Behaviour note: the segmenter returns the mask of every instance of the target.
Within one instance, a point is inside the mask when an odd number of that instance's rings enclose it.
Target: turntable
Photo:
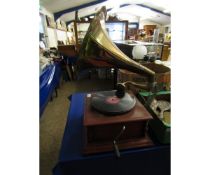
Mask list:
[[[107,114],[106,116],[109,117],[111,117],[118,114],[119,115],[128,112],[133,109],[136,103],[136,101],[135,97],[130,95],[129,93],[125,93],[122,97],[117,96],[117,92],[116,90],[114,91],[106,91],[95,93],[92,94],[91,103],[92,108],[100,113]]]
[[[133,93],[125,90],[125,84],[117,86],[117,90],[92,93],[87,95],[85,102],[84,121],[83,120],[84,132],[84,154],[90,154],[116,150],[117,157],[121,156],[119,150],[133,148],[151,146],[152,142],[146,133],[148,121],[152,119],[152,117],[142,104],[138,101]],[[107,33],[105,28],[106,10],[103,6],[100,11],[96,13],[95,18],[93,19],[85,36],[79,52],[79,58],[77,62],[77,70],[79,71],[88,68],[94,68],[107,67],[124,69],[146,76],[148,80],[146,88],[153,89],[155,82],[155,72],[148,68],[136,62],[128,57],[112,42]],[[145,85],[141,86],[145,87]]]

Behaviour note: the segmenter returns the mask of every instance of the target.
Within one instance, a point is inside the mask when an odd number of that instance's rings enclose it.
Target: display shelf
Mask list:
[[[112,40],[120,40],[118,39],[124,40],[128,38],[128,21],[106,21],[106,29],[109,35]],[[76,45],[80,45],[82,42],[89,27],[90,23],[91,22],[88,22],[74,21],[74,29]]]

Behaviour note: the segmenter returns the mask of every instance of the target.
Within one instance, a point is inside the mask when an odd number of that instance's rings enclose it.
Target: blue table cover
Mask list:
[[[53,63],[55,64],[51,64],[45,68],[40,76],[40,118],[42,114],[52,94],[59,82],[59,80],[61,75],[61,71],[60,64],[58,63]]]
[[[156,145],[151,147],[145,148],[132,149],[121,151],[121,157],[117,158],[114,152],[111,152],[93,155],[86,156],[82,155],[83,143],[83,129],[82,125],[84,110],[84,99],[86,94],[80,93],[71,95],[71,102],[64,134],[63,138],[58,162],[53,170],[54,175],[84,175],[88,174],[93,175],[111,175],[109,174],[131,175],[135,174],[142,175],[170,175],[170,145]]]

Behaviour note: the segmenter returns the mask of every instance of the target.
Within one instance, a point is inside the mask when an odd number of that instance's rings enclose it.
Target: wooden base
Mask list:
[[[136,148],[152,146],[154,145],[151,139],[147,136],[145,136],[145,137],[137,139],[131,139],[120,141],[117,143],[119,150],[129,149],[132,148]],[[85,155],[98,153],[110,151],[114,151],[114,147],[113,142],[104,142],[99,143],[88,143],[85,147],[83,152]]]
[[[119,134],[124,126],[125,128],[124,132],[117,141],[117,143],[119,150],[133,148],[152,146],[153,144],[150,138],[146,135],[147,123],[152,117],[142,104],[136,99],[136,106],[129,112],[121,115],[115,116],[107,116],[98,112],[91,108],[90,100],[91,102],[91,97],[87,97],[85,103],[84,119],[83,123],[84,127],[84,154],[91,154],[109,151],[114,151],[114,146],[113,142]]]

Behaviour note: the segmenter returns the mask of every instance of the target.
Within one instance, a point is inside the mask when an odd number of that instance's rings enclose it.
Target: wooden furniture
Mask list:
[[[155,80],[158,86],[162,87],[163,88],[158,90],[170,90],[171,82],[171,72],[170,68],[163,65],[161,65],[153,63],[145,63],[141,62],[142,65],[154,71],[155,73]],[[149,80],[148,79],[147,77],[125,70],[121,69],[119,69],[117,77],[117,83],[120,83],[128,81],[132,81],[138,84],[147,84]]]
[[[163,65],[161,65],[153,63],[142,63],[142,65],[154,71],[155,73],[155,81],[158,83],[169,83],[170,85],[171,77],[170,79],[171,75],[171,70],[170,68]]]
[[[162,55],[161,61],[162,60],[163,61],[167,61],[170,54],[170,45],[168,45],[164,44]]]
[[[76,45],[78,48],[80,44],[81,45],[82,42],[87,31],[90,24],[90,22],[80,21],[74,21],[74,29]],[[106,21],[106,29],[109,30],[109,26],[113,24],[113,25],[116,24],[124,24],[125,26],[123,30],[124,34],[124,38],[123,38],[124,40],[128,39],[128,21]],[[116,30],[114,29],[112,30],[116,32]],[[108,33],[111,32],[113,31],[108,31]]]
[[[78,56],[78,52],[75,46],[76,45],[58,45],[58,52],[62,55],[68,57],[68,59],[74,59]],[[66,70],[68,74],[70,80],[76,79],[75,78],[74,69],[72,64],[69,66],[66,60],[65,63]]]
[[[78,52],[76,50],[75,45],[58,45],[58,49],[59,53],[60,53],[66,56],[70,57],[74,57],[78,55]]]
[[[132,37],[134,41],[135,40],[137,35],[138,29],[136,29],[130,28],[132,29],[128,29],[128,39],[132,39]]]
[[[112,41],[113,40],[127,40],[128,38],[128,22],[127,20],[123,20],[121,21],[106,21],[106,30],[107,30],[109,35]],[[117,35],[118,37],[119,33],[123,33],[122,34],[121,38],[116,38]]]
[[[151,35],[151,33],[149,32],[154,32],[154,29],[156,29],[156,25],[144,25],[144,27],[143,27],[147,35]]]
[[[88,94],[85,100],[84,121],[83,119],[84,133],[84,154],[90,154],[104,152],[109,151],[113,151],[114,147],[113,142],[115,138],[120,132],[125,125],[125,132],[121,135],[117,144],[119,149],[124,149],[141,147],[145,147],[153,145],[153,143],[147,135],[147,125],[148,121],[152,119],[152,117],[142,104],[136,98],[136,106],[132,110],[127,113],[121,115],[113,116],[108,116],[100,113],[91,108],[91,98]],[[91,94],[91,96],[93,95],[95,94]],[[130,95],[134,96],[133,94]]]
[[[135,39],[133,40],[137,39],[138,29],[138,23],[129,23],[128,26],[128,39]]]

